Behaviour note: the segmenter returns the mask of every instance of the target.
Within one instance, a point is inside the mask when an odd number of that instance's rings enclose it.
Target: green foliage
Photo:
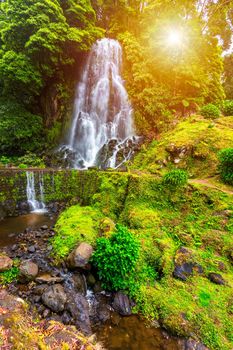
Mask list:
[[[218,118],[220,115],[220,111],[218,107],[217,106],[210,103],[202,107],[200,112],[202,116],[206,117],[207,118]]]
[[[18,158],[16,163],[17,163],[20,169],[20,165],[25,164],[28,169],[30,167],[45,168],[45,165],[43,159],[37,156],[35,153],[27,152],[26,154]]]
[[[220,174],[222,181],[228,184],[233,185],[233,148],[228,148],[221,150],[218,155],[220,164],[219,165]]]
[[[12,268],[6,271],[0,273],[0,284],[4,284],[3,285],[12,283],[13,281],[17,280],[19,273],[19,268],[17,266],[13,266]]]
[[[24,109],[22,105],[14,101],[1,99],[0,102],[0,132],[1,136],[0,141],[0,152],[4,153],[13,154],[17,154],[19,155],[25,153],[25,151],[32,151],[39,148],[43,140],[42,137],[42,118],[29,112]]]
[[[11,163],[12,162],[12,158],[7,156],[0,156],[0,164],[4,166],[5,166]]]
[[[52,128],[48,130],[47,135],[47,142],[49,146],[49,147],[54,146],[56,145],[58,141],[61,136],[62,128],[62,123],[60,122],[55,122]]]
[[[165,174],[163,178],[163,183],[174,188],[177,188],[182,187],[186,185],[188,180],[188,175],[186,171],[184,170],[178,169],[174,169]]]
[[[12,0],[1,3],[0,30],[1,49],[0,54],[0,75],[3,82],[4,91],[9,94],[11,92],[20,96],[34,96],[39,94],[46,85],[49,78],[61,78],[65,67],[73,64],[78,53],[88,50],[93,42],[102,34],[101,30],[95,26],[95,14],[92,8],[89,0],[82,0],[79,4],[72,0],[67,2],[46,0],[42,3],[38,0],[29,0],[26,4],[17,0]]]
[[[107,289],[112,290],[129,289],[129,281],[130,275],[134,274],[136,264],[139,257],[140,246],[139,243],[133,235],[129,232],[127,228],[119,225],[116,225],[116,232],[112,234],[110,238],[101,237],[97,239],[97,246],[95,251],[93,255],[93,264],[97,269],[99,277],[103,285]]]
[[[223,109],[223,114],[226,116],[233,116],[233,100],[228,100],[224,102]]]

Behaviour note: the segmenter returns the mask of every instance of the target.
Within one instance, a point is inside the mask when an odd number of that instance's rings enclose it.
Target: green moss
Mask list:
[[[81,207],[78,205],[69,208],[62,213],[57,222],[55,227],[56,235],[52,240],[53,250],[54,248],[54,253],[57,258],[62,258],[68,255],[71,250],[79,243],[84,242],[94,245],[98,234],[99,221],[103,217],[101,213],[97,210],[91,207]]]
[[[233,117],[223,117],[211,122],[199,116],[193,116],[179,123],[173,130],[160,135],[160,141],[154,141],[149,145],[144,146],[135,159],[131,167],[133,169],[138,169],[156,174],[163,174],[166,168],[169,169],[175,166],[181,168],[187,169],[192,176],[207,176],[215,174],[217,170],[217,152],[224,148],[232,147],[233,141]],[[180,149],[185,148],[185,152],[180,158],[178,154],[172,152],[172,148]],[[179,157],[179,164],[173,161]]]
[[[113,172],[105,173],[101,172],[97,175],[99,176],[100,184],[99,188],[97,192],[93,197],[91,203],[97,208],[102,211],[104,215],[109,216],[114,219],[118,217],[123,209],[125,200],[126,199],[127,191],[129,180],[130,175],[127,173],[119,173]]]

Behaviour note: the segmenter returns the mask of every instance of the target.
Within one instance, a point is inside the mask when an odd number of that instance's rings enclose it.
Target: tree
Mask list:
[[[4,88],[4,92],[8,94],[20,95],[21,99],[23,94],[26,98],[39,95],[42,89],[50,78],[61,77],[64,67],[72,65],[77,58],[77,54],[83,51],[87,51],[95,40],[101,35],[101,30],[95,26],[95,14],[88,0],[73,1],[43,0],[9,0],[1,4],[0,27],[0,40],[1,44],[0,59],[0,78]]]

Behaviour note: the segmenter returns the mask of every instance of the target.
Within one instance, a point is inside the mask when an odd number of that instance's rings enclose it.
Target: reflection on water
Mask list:
[[[136,316],[130,316],[132,317],[119,318],[117,322],[116,319],[113,324],[107,324],[101,327],[97,331],[97,335],[98,341],[102,342],[106,350],[174,350],[179,350],[182,348],[180,343],[178,339],[166,336],[160,328],[150,327],[143,321]]]
[[[17,234],[22,232],[27,228],[29,227],[34,229],[38,228],[43,225],[47,225],[50,226],[54,223],[53,222],[49,216],[43,213],[31,213],[29,214],[16,217],[11,217],[7,218],[2,221],[0,221],[0,247],[3,247],[14,243],[15,242],[15,238]]]

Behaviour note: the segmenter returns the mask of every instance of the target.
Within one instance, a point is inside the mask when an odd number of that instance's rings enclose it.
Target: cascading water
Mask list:
[[[27,181],[27,185],[26,189],[27,199],[29,205],[32,212],[46,212],[46,206],[44,203],[44,187],[43,174],[39,173],[39,180],[38,178],[39,184],[39,200],[36,199],[37,195],[36,193],[35,180],[34,172],[32,171],[27,171],[26,173]]]
[[[75,168],[87,168],[94,165],[115,168],[128,159],[130,151],[126,152],[124,150],[127,140],[131,140],[131,144],[135,142],[134,129],[133,125],[132,110],[124,84],[120,74],[122,61],[122,50],[118,41],[106,38],[96,42],[93,47],[90,53],[80,81],[77,87],[75,101],[73,118],[66,145],[61,146],[65,156],[71,159],[70,165]],[[117,163],[117,154],[121,151],[121,162]]]

